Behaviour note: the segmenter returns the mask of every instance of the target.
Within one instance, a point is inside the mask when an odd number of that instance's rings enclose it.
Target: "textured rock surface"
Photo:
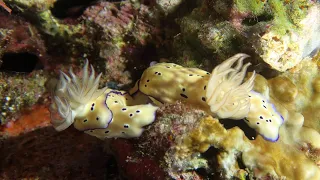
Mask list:
[[[41,71],[38,71],[28,76],[24,75],[14,76],[10,75],[0,72],[0,95],[1,93],[0,102],[1,106],[0,107],[0,124],[2,125],[7,123],[8,121],[16,119],[20,115],[20,111],[28,108],[34,104],[43,101],[42,96],[45,91],[44,85],[46,81],[46,79]]]
[[[181,34],[175,38],[175,47],[184,46],[178,49],[177,54],[180,58],[188,58],[192,60],[197,60],[204,63],[208,55],[212,55],[223,59],[239,51],[254,55],[258,61],[262,61],[266,63],[274,69],[282,72],[294,67],[304,58],[318,48],[320,44],[318,40],[320,23],[319,22],[320,8],[318,2],[308,1],[281,1],[277,0],[267,1],[226,1],[222,0],[216,1],[207,0],[203,1],[199,1],[199,5],[194,8],[189,14],[177,19],[181,29]],[[193,47],[197,51],[191,51]]]

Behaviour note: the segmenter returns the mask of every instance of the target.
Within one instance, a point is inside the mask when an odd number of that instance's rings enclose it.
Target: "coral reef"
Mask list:
[[[105,74],[102,79],[103,83],[113,80],[122,85],[126,85],[131,82],[129,70],[136,72],[136,66],[126,66],[126,64],[136,64],[132,60],[137,60],[141,61],[140,66],[148,66],[150,60],[140,59],[140,56],[145,53],[143,47],[150,41],[157,40],[159,31],[154,26],[156,14],[150,15],[149,7],[139,3],[123,2],[124,3],[101,2],[95,3],[85,10],[82,15],[74,19],[70,18],[60,19],[55,17],[53,8],[57,7],[60,1],[35,1],[13,0],[5,0],[6,5],[12,9],[12,16],[9,16],[7,12],[0,12],[1,23],[0,24],[0,42],[1,46],[0,51],[0,71],[4,71],[1,80],[5,82],[5,78],[10,76],[17,79],[17,81],[11,81],[13,89],[22,85],[17,82],[21,75],[15,75],[16,72],[31,73],[24,81],[30,81],[27,86],[23,85],[24,92],[33,92],[40,96],[30,102],[30,97],[22,93],[16,92],[15,97],[20,97],[21,102],[14,103],[16,107],[24,101],[25,106],[15,109],[16,118],[23,107],[31,106],[36,103],[41,95],[45,95],[45,90],[43,81],[54,82],[51,78],[57,75],[60,70],[64,70],[71,66],[78,70],[78,65],[82,63],[85,58],[95,59],[94,65]],[[38,91],[38,87],[32,87],[33,81],[36,81],[38,76],[41,76],[41,92]],[[4,124],[12,117],[7,115],[1,118]],[[1,90],[3,97],[13,97]],[[43,73],[38,69],[45,69]],[[1,113],[10,114],[10,111]],[[7,71],[14,72],[9,75]],[[136,57],[132,58],[133,53]],[[109,16],[112,18],[103,18]],[[6,107],[5,101],[3,107]],[[96,17],[99,12],[100,16]]]
[[[319,53],[313,58],[308,58],[306,59],[293,69],[273,79],[270,79],[271,88],[271,94],[278,99],[280,103],[288,109],[300,112],[304,115],[304,125],[312,128],[320,132],[319,117],[319,103],[320,105],[319,97],[319,93],[317,84],[319,83]],[[282,88],[283,90],[283,85],[287,85],[286,90],[285,97]],[[280,81],[282,82],[280,87],[278,83]]]
[[[81,59],[89,57],[96,59],[96,64],[100,70],[106,72],[103,80],[104,82],[112,80],[116,81],[122,84],[127,84],[131,82],[129,72],[122,73],[130,68],[126,67],[126,64],[133,64],[132,59],[142,62],[141,65],[145,64],[148,65],[150,61],[147,58],[139,59],[145,53],[143,47],[150,43],[156,43],[160,41],[159,32],[157,28],[158,19],[156,13],[151,13],[149,7],[139,3],[124,2],[120,3],[116,2],[98,2],[90,4],[89,8],[84,8],[84,12],[77,18],[68,17],[62,20],[54,16],[56,9],[59,5],[60,1],[35,1],[13,0],[7,0],[7,5],[13,8],[13,13],[19,13],[36,28],[42,34],[45,41],[45,46],[47,50],[43,55],[47,53],[51,55],[51,61],[46,61],[45,67],[55,69],[57,65],[55,62],[64,62],[64,64],[77,64],[74,60],[70,62],[70,59],[81,58]],[[132,53],[139,58],[132,58]],[[61,54],[51,54],[57,52]]]
[[[211,118],[205,118],[199,121],[199,126],[192,131],[183,140],[181,144],[176,147],[175,156],[170,154],[171,158],[177,158],[181,161],[185,156],[190,157],[190,153],[204,152],[212,145],[220,150],[217,156],[219,165],[226,177],[232,178],[232,176],[241,177],[245,169],[241,169],[237,158],[240,158],[246,167],[250,169],[255,177],[261,178],[269,176],[277,179],[284,176],[290,179],[315,179],[319,178],[320,173],[319,169],[314,162],[306,157],[303,151],[302,152],[298,149],[285,148],[291,146],[281,140],[275,143],[270,143],[258,137],[256,140],[250,141],[245,137],[242,131],[238,128],[233,128],[229,130],[225,130],[218,121]],[[286,131],[282,137],[289,135]],[[290,167],[286,166],[290,163]],[[289,167],[285,169],[281,167]]]
[[[156,19],[157,15],[156,13],[151,13],[149,8],[142,4],[133,4],[129,2],[124,2],[119,5],[108,2],[99,2],[97,5],[87,8],[83,16],[87,25],[86,31],[94,36],[99,35],[99,39],[92,43],[98,51],[99,57],[105,60],[105,75],[112,78],[109,80],[111,80],[126,84],[131,83],[130,76],[126,70],[131,67],[127,67],[126,64],[132,64],[136,69],[140,61],[147,61],[142,63],[149,64],[150,60],[146,59],[135,59],[134,62],[131,55],[134,53],[139,56],[139,46],[145,46],[149,41],[153,41],[157,42],[159,30],[157,28],[155,24],[157,23]]]
[[[291,1],[271,0],[267,1],[223,0],[208,0],[186,1],[179,0],[81,1],[47,0],[0,0],[0,165],[0,179],[171,179],[320,179],[320,77],[319,28],[320,8],[319,1],[305,0]],[[99,80],[93,71],[78,71],[81,67],[86,65],[86,58],[92,63],[95,70],[102,73],[100,86],[106,87],[99,92]],[[239,52],[250,54],[251,58],[234,65],[227,58]],[[56,79],[60,71],[64,72],[71,67],[77,73],[62,74],[60,82]],[[56,119],[51,128],[48,107],[52,101],[56,103],[51,107],[52,117]],[[52,91],[55,86],[55,99],[50,99],[45,89]],[[129,87],[134,87],[131,91],[140,93],[125,94]],[[72,123],[85,134],[69,127]],[[247,68],[257,74],[250,73],[245,77]],[[135,87],[131,83],[140,78]],[[203,101],[211,102],[212,108]],[[206,73],[216,68],[212,74]],[[212,81],[207,85],[210,76]],[[123,137],[105,139],[107,137]]]
[[[196,68],[187,68],[171,63],[158,63],[147,69],[130,93],[134,95],[140,92],[147,96],[160,107],[155,124],[148,127],[146,135],[141,136],[141,130],[124,131],[137,123],[146,122],[141,126],[148,125],[155,119],[148,116],[154,117],[156,108],[150,105],[135,105],[147,107],[146,109],[138,108],[139,113],[144,115],[129,124],[127,111],[131,110],[126,106],[128,102],[136,104],[135,99],[123,92],[111,90],[98,91],[97,86],[100,75],[96,78],[88,73],[88,63],[84,67],[82,81],[78,80],[70,69],[71,78],[62,73],[59,85],[56,92],[55,107],[63,118],[62,125],[62,131],[74,122],[75,128],[102,139],[106,137],[140,137],[138,144],[145,144],[132,149],[133,152],[126,150],[125,154],[130,154],[130,159],[142,159],[134,151],[148,153],[150,157],[144,160],[133,161],[137,167],[141,162],[151,164],[147,169],[155,168],[160,171],[156,164],[162,164],[167,173],[173,177],[178,173],[201,168],[210,170],[208,160],[201,156],[212,146],[218,150],[214,155],[217,159],[215,166],[219,166],[220,175],[229,178],[236,177],[240,178],[250,175],[259,178],[277,178],[286,177],[290,179],[320,179],[320,170],[318,166],[320,145],[320,133],[314,129],[304,125],[304,117],[296,106],[290,107],[286,106],[288,99],[299,101],[299,98],[275,98],[284,95],[283,87],[277,85],[280,81],[289,81],[283,85],[290,84],[290,80],[281,75],[268,81],[261,76],[255,80],[255,71],[242,83],[249,63],[242,67],[243,59],[248,56],[244,54],[237,54],[216,67],[211,74]],[[245,118],[245,123],[259,134],[251,139],[245,136],[245,130],[239,125],[228,130],[216,119],[212,118],[212,113],[216,113],[218,118],[240,119]],[[313,71],[308,70],[308,77],[318,73],[317,63],[313,61],[305,61]],[[209,100],[205,102],[201,96],[201,91],[192,89],[197,84],[206,87],[204,93]],[[228,106],[221,111],[213,111],[213,109],[224,105]],[[253,79],[260,86],[252,91],[253,85]],[[291,86],[299,85],[301,80],[296,80]],[[126,146],[133,147],[134,143],[125,142]],[[135,118],[137,114],[130,113],[130,118]],[[297,96],[297,93],[291,93],[286,96]],[[240,167],[239,157],[245,168]],[[118,149],[120,145],[116,143],[113,148]],[[155,150],[143,148],[155,146]],[[209,98],[221,100],[211,102]],[[129,174],[131,165],[126,166]],[[237,60],[238,64],[233,68],[232,66]],[[311,87],[314,81],[308,80]],[[173,104],[170,108],[166,107],[169,103]],[[102,108],[98,105],[108,105]],[[312,152],[306,155],[306,150]],[[86,95],[77,95],[82,92]],[[310,87],[309,93],[313,92]],[[56,129],[61,130],[59,125]],[[302,87],[308,86],[304,83]],[[93,118],[90,116],[93,111]],[[214,106],[209,108],[209,104]],[[234,108],[230,108],[233,104]]]
[[[317,20],[320,14],[320,7],[317,2],[309,1],[281,1],[277,0],[267,1],[228,1],[220,0],[216,1],[206,0],[202,2],[187,15],[177,19],[181,29],[181,33],[176,38],[174,47],[178,47],[176,55],[180,58],[185,58],[186,53],[190,59],[195,59],[203,63],[206,59],[210,59],[208,55],[215,55],[220,58],[224,59],[229,55],[239,52],[245,52],[249,54],[254,54],[257,60],[264,62],[276,70],[283,72],[295,66],[305,57],[309,55],[320,46],[318,41],[320,24]],[[193,47],[197,50],[192,52]],[[202,56],[199,57],[200,52]]]
[[[2,125],[18,117],[21,111],[32,106],[37,102],[42,100],[42,96],[45,91],[44,85],[47,79],[46,73],[39,69],[46,63],[46,50],[43,39],[37,29],[33,25],[21,18],[10,16],[0,11],[0,58],[0,95],[1,93],[0,102],[0,124]]]
[[[261,36],[261,37],[258,41],[254,42],[254,46],[263,60],[277,70],[284,72],[288,69],[293,67],[299,63],[303,58],[307,56],[315,50],[319,48],[320,44],[318,40],[317,40],[320,36],[319,30],[320,28],[320,24],[317,20],[320,16],[320,5],[314,5],[314,6],[307,8],[308,15],[292,28],[291,27],[292,25],[287,27],[285,35],[280,32],[277,32],[277,29],[273,30],[272,28],[267,32]],[[279,22],[278,26],[282,27],[284,23]],[[282,19],[277,17],[276,19]],[[276,22],[274,26],[277,26]],[[290,20],[293,21],[296,19]],[[285,30],[279,29],[283,31]]]
[[[208,116],[205,112],[196,110],[180,103],[161,107],[159,115],[154,126],[148,129],[146,136],[147,144],[152,143],[152,147],[151,151],[158,149],[157,155],[162,154],[159,148],[164,147],[165,153],[164,160],[168,173],[173,177],[177,177],[187,171],[203,168],[207,171],[207,178],[215,166],[219,167],[217,174],[222,177],[230,178],[234,177],[243,178],[247,176],[262,178],[273,178],[277,179],[285,177],[289,179],[318,179],[320,175],[320,170],[317,165],[319,162],[319,150],[320,134],[305,123],[306,121],[317,122],[317,117],[308,118],[304,118],[297,108],[292,109],[287,101],[280,100],[272,98],[276,95],[272,89],[279,88],[273,79],[268,81],[259,75],[256,81],[261,81],[256,83],[265,87],[256,86],[255,90],[269,97],[272,102],[274,102],[277,108],[284,116],[284,123],[279,130],[280,136],[279,140],[273,143],[266,141],[261,136],[251,139],[243,133],[248,129],[242,126],[234,127],[230,129],[226,129],[218,120]],[[204,154],[211,149],[212,145],[216,150],[209,156]],[[294,84],[298,87],[305,87],[298,85],[306,81],[297,80]],[[147,139],[156,139],[160,140],[151,142]],[[314,82],[312,79],[308,81],[310,85]],[[312,89],[308,89],[308,94],[312,93]],[[216,156],[216,160],[212,162],[213,156]],[[286,75],[296,76],[295,72],[291,74]],[[299,102],[298,98],[293,101]],[[145,153],[148,149],[143,149]],[[313,66],[317,63],[313,62]]]
[[[159,160],[162,165],[170,176],[174,178],[186,177],[186,172],[191,171],[194,177],[201,176],[204,178],[213,178],[211,174],[215,174],[215,178],[230,178],[237,177],[241,179],[248,177],[282,179],[280,178],[297,179],[318,179],[320,175],[319,162],[319,149],[320,135],[317,129],[318,117],[316,113],[310,113],[310,111],[317,111],[317,103],[311,103],[317,92],[318,73],[319,69],[317,55],[314,59],[303,61],[295,70],[289,71],[273,79],[267,80],[260,75],[257,75],[254,90],[262,94],[269,100],[274,103],[276,107],[283,116],[284,120],[283,125],[279,128],[280,137],[278,141],[273,143],[267,141],[260,136],[254,137],[247,136],[248,129],[243,126],[234,127],[230,129],[226,129],[221,123],[222,122],[209,116],[204,112],[179,102],[172,104],[166,104],[159,109],[157,119],[154,124],[147,129],[146,133],[142,136],[138,146],[143,153],[149,155],[151,159],[155,156],[163,155],[163,159]],[[282,90],[284,85],[292,88],[287,94]],[[205,169],[206,173],[198,174],[197,169]],[[218,166],[217,172],[211,172]],[[215,150],[212,153],[213,146]],[[301,113],[305,114],[305,118]],[[209,157],[206,153],[210,153]]]
[[[1,128],[0,127],[1,131],[0,134],[2,138],[0,138],[1,139],[4,137],[15,137],[35,130],[41,128],[46,127],[51,125],[48,117],[49,113],[48,109],[44,106],[34,105],[26,111],[24,111],[18,121],[11,121]],[[38,118],[38,117],[42,117],[43,118]]]
[[[183,0],[168,0],[170,1],[164,0],[157,0],[156,3],[156,4],[161,11],[162,9],[162,12],[166,15],[167,15],[174,12],[181,4],[182,2],[183,4]]]
[[[0,40],[1,47],[0,50],[0,54],[1,58],[0,63],[1,71],[31,72],[33,69],[28,71],[27,68],[23,68],[23,66],[40,66],[40,64],[45,64],[47,56],[46,55],[46,49],[44,41],[41,36],[37,28],[30,23],[25,21],[25,19],[13,16],[8,16],[0,11],[0,20],[1,18],[0,27],[0,33],[1,31]],[[28,63],[22,61],[20,55],[29,61]],[[13,63],[17,67],[11,67]]]

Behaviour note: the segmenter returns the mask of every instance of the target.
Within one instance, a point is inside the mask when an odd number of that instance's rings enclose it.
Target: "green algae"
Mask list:
[[[284,35],[291,29],[299,30],[299,23],[302,19],[306,17],[307,12],[308,8],[311,4],[305,0],[299,0],[295,1],[289,0],[284,1],[282,0],[268,0],[270,1],[262,0],[255,0],[251,1],[241,0],[235,0],[234,2],[235,8],[239,11],[243,13],[248,13],[258,18],[259,20],[259,16],[271,16],[273,17],[271,21],[273,25],[270,30],[275,32],[280,35]]]
[[[245,0],[235,0],[234,3],[235,7],[241,12],[249,12],[256,16],[260,15],[265,12],[265,9],[266,1],[260,0],[249,0],[251,1]]]

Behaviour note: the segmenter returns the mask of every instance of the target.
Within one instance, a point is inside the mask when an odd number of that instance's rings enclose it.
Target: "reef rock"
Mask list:
[[[320,17],[320,6],[318,2],[312,1],[281,1],[277,0],[267,1],[246,1],[242,0],[236,1],[227,1],[221,0],[215,1],[209,0],[205,0],[199,2],[189,13],[176,19],[177,23],[180,25],[181,31],[178,35],[174,37],[174,47],[177,49],[176,54],[179,58],[186,60],[207,63],[213,56],[220,59],[224,59],[228,56],[237,52],[245,52],[256,58],[256,64],[263,62],[266,68],[271,68],[278,71],[283,72],[295,66],[308,56],[313,56],[315,51],[319,48],[320,44],[319,40],[320,34],[320,24],[318,20]]]
[[[295,66],[299,63],[306,57],[310,55],[320,47],[320,21],[319,23],[320,15],[320,5],[314,5],[308,9],[306,17],[299,22],[296,29],[288,29],[285,34],[280,34],[276,31],[272,30],[268,31],[259,38],[254,41],[253,45],[259,54],[261,58],[273,68],[279,71],[283,72]]]

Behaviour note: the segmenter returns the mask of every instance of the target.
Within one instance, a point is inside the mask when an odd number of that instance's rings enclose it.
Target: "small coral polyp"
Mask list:
[[[270,141],[277,141],[279,137],[279,129],[283,122],[283,118],[277,111],[273,105],[262,95],[252,90],[254,84],[255,72],[247,81],[243,82],[248,67],[250,63],[243,65],[243,60],[249,56],[245,54],[237,54],[228,59],[214,69],[211,73],[195,68],[187,68],[171,63],[158,63],[146,69],[134,87],[127,94],[126,92],[109,89],[98,90],[98,86],[100,74],[96,79],[94,75],[94,69],[92,68],[90,77],[88,77],[88,61],[84,67],[82,81],[81,83],[70,69],[70,77],[61,72],[60,82],[55,93],[54,98],[55,102],[52,106],[52,117],[58,113],[61,120],[52,120],[54,127],[58,130],[64,130],[73,123],[75,128],[102,139],[108,137],[120,137],[127,138],[140,136],[143,131],[143,126],[150,124],[154,121],[157,107],[150,104],[140,104],[141,94],[148,96],[158,107],[165,103],[173,103],[177,101],[183,101],[207,112],[219,118],[224,118],[238,120],[245,118],[248,125],[257,131],[261,136]],[[233,65],[236,62],[238,62],[234,68]]]

